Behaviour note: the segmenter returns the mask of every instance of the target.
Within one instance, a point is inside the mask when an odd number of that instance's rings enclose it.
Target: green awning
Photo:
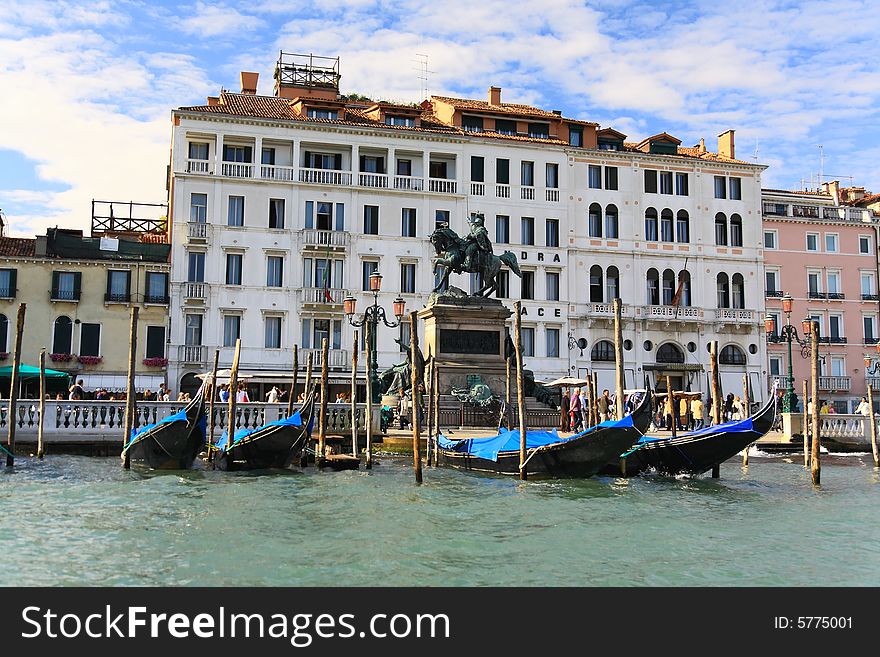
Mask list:
[[[35,379],[39,379],[39,368],[29,365],[23,364],[19,366],[19,375],[22,380]],[[62,379],[69,380],[71,375],[65,372],[49,369],[45,369],[45,376],[47,380],[60,380]],[[0,367],[0,378],[11,378],[12,374],[12,365]]]

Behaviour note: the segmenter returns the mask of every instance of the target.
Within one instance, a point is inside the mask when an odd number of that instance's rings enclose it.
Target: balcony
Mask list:
[[[109,293],[105,293],[104,298],[105,303],[129,303],[131,300],[131,296],[129,292],[121,293],[111,293],[107,292]]]
[[[774,386],[779,390],[787,390],[787,376],[777,375],[767,375],[768,383],[768,389],[772,390]]]
[[[471,182],[471,195],[476,196],[485,196],[485,183],[481,182]]]
[[[876,337],[864,337],[863,342],[863,344],[868,345],[874,345],[878,344],[879,341],[880,343],[880,338]]]
[[[74,290],[53,288],[50,293],[50,300],[55,301],[78,302],[80,299],[80,294],[78,290]]]
[[[209,160],[187,159],[186,161],[185,172],[190,174],[213,175],[213,166],[212,168],[213,161]]]
[[[521,199],[526,200],[535,200],[535,187],[531,186],[522,186],[520,189],[520,193]]]
[[[559,202],[559,189],[551,188],[545,189],[545,195],[546,201],[551,202]]]
[[[861,294],[861,300],[864,301],[876,301],[880,300],[880,295],[874,294],[863,294],[865,293]]]
[[[203,345],[181,345],[179,348],[179,361],[183,364],[204,364],[207,350]]]
[[[453,194],[457,193],[457,180],[446,179],[430,178],[428,180],[428,190],[433,192]]]
[[[867,382],[870,386],[872,390],[880,390],[880,377],[867,377]]]
[[[338,349],[328,349],[328,368],[345,368],[350,367],[350,356],[348,350]],[[319,347],[314,349],[301,349],[300,352],[303,362],[307,362],[310,354],[312,354],[313,362],[319,374],[320,372],[322,351]]]
[[[510,198],[510,184],[496,184],[496,194],[495,194],[497,198]]]
[[[806,218],[819,218],[819,208],[816,206],[794,205],[792,207],[792,216]]]
[[[313,250],[343,250],[347,248],[350,242],[350,233],[343,231],[312,229],[306,229],[302,231],[303,241],[303,245],[306,249]]]
[[[829,339],[829,344],[847,344],[847,338],[842,336],[830,336]]]
[[[221,172],[224,177],[243,178],[253,178],[255,165],[251,163],[237,162],[221,162]]]
[[[420,177],[398,175],[394,177],[394,189],[405,191],[422,191],[424,188],[424,179]]]
[[[808,293],[808,298],[813,299],[827,299],[826,293],[821,292],[814,290],[810,290]]]
[[[846,392],[850,390],[851,386],[851,377],[845,376],[820,376],[818,384],[821,391],[831,391],[835,392],[842,391]]]
[[[648,305],[643,308],[643,317],[647,319],[655,319],[685,321],[698,321],[700,318],[700,311],[696,308],[690,307],[659,305]]]
[[[170,301],[169,297],[165,295],[153,295],[147,294],[144,298],[144,304],[163,305],[169,305]]]
[[[324,288],[308,287],[301,289],[303,305],[318,306],[342,306],[343,301],[347,294],[347,291],[339,288]]]
[[[845,297],[844,293],[832,292],[828,292],[826,296],[828,300],[841,300],[845,299]]]
[[[780,290],[769,290],[765,291],[765,298],[780,298],[784,296],[784,292]]]
[[[260,165],[260,179],[265,180],[285,182],[293,182],[296,178],[296,168],[291,166],[269,165]]]
[[[352,182],[352,172],[339,170],[327,169],[299,168],[298,182],[307,183],[341,186],[339,185],[349,186]]]
[[[755,320],[755,310],[736,309],[720,308],[716,312],[716,316],[718,320],[724,321],[749,322]]]
[[[203,302],[207,300],[209,292],[209,284],[202,282],[187,282],[183,284],[183,295],[185,300],[190,301],[199,301]]]
[[[197,222],[188,222],[187,229],[187,236],[189,241],[194,242],[206,242],[208,238],[209,224]]]
[[[389,185],[389,177],[387,174],[362,172],[358,174],[358,185],[362,187],[385,189],[387,189]]]

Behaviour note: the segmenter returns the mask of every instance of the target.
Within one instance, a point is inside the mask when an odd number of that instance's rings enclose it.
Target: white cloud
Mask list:
[[[243,14],[231,7],[225,6],[211,5],[198,1],[195,14],[181,20],[176,27],[186,33],[193,34],[203,37],[210,37],[235,33],[242,33],[259,28],[264,23],[259,18]]]

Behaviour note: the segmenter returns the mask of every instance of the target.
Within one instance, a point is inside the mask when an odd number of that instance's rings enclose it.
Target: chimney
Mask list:
[[[242,71],[240,74],[241,88],[241,93],[246,94],[255,95],[256,93],[259,73],[253,72],[246,72]]]
[[[219,104],[219,97],[215,96],[208,96],[207,99],[208,106],[218,106]]]
[[[836,205],[840,205],[840,196],[839,181],[835,180],[836,181],[827,182],[822,184],[824,191],[832,197]]]
[[[501,88],[493,86],[488,88],[488,104],[491,106],[501,106]]]
[[[40,257],[47,257],[47,235],[37,235],[35,239],[35,256]]]
[[[718,154],[723,157],[731,159],[735,159],[734,130],[728,130],[718,135]]]
[[[707,151],[704,138],[701,138],[699,142],[698,149],[698,150],[700,154],[705,154]]]

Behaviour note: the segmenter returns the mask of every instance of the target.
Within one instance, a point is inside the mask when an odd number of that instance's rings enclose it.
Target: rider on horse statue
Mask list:
[[[473,213],[467,220],[470,227],[469,234],[463,239],[466,243],[465,259],[464,266],[470,270],[477,269],[480,265],[479,254],[482,252],[492,255],[493,251],[491,242],[484,224],[484,215]]]

